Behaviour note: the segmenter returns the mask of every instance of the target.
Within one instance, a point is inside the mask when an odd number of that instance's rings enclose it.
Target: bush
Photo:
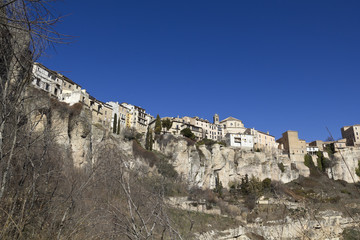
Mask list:
[[[312,159],[312,156],[310,154],[306,154],[304,157],[304,165],[308,167],[309,169],[313,169],[315,167],[314,163]]]
[[[186,129],[182,129],[180,132],[183,136],[193,140],[195,140],[196,136],[194,134],[191,130],[190,128],[184,128]]]
[[[355,170],[356,175],[359,177],[360,177],[360,160],[358,160],[358,166]]]
[[[319,151],[318,153],[317,151],[317,157],[318,155],[317,162],[317,166],[319,170],[324,172],[326,168],[329,168],[331,164],[330,160],[324,157],[323,153]]]
[[[271,179],[267,178],[262,181],[262,185],[263,189],[271,189]]]
[[[283,163],[281,162],[277,164],[279,165],[278,166],[282,173],[285,171],[285,168]]]

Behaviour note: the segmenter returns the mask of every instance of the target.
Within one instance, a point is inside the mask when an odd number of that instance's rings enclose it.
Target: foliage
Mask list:
[[[162,129],[162,125],[161,120],[159,115],[158,113],[155,121],[155,125],[154,132],[156,134],[160,134]]]
[[[198,146],[202,145],[211,146],[215,144],[218,144],[224,146],[226,146],[226,143],[223,141],[215,141],[211,139],[210,139],[205,138],[201,140],[196,143],[197,147]]]
[[[348,227],[347,229],[346,227],[342,233],[342,239],[347,240],[356,240],[360,239],[360,230],[358,228],[354,227]]]
[[[196,145],[202,145],[211,146],[215,144],[216,142],[217,144],[217,142],[211,139],[210,139],[204,138],[206,139],[203,139],[197,142]]]
[[[314,163],[312,159],[312,156],[310,154],[306,154],[304,157],[304,165],[308,167],[309,169],[313,169],[315,167]]]
[[[194,134],[191,130],[190,128],[184,128],[186,129],[182,129],[180,132],[183,136],[193,140],[195,140],[195,138],[196,138]]]
[[[356,175],[359,177],[360,177],[360,160],[358,160],[358,166],[355,170]]]
[[[335,152],[335,144],[333,143],[329,143],[331,144],[327,144],[325,148],[325,150],[329,155],[330,156],[334,154]]]
[[[146,150],[152,151],[153,142],[152,129],[150,128],[149,127],[146,135],[145,146]]]
[[[285,171],[285,168],[283,163],[281,162],[277,164],[279,165],[278,166],[282,173]]]
[[[271,187],[271,179],[267,178],[263,180],[262,183],[263,189],[270,189]]]
[[[113,125],[113,132],[115,135],[117,128],[117,115],[115,112],[114,116]]]
[[[168,130],[171,128],[173,123],[172,122],[169,118],[165,118],[167,119],[162,120],[162,127],[167,129]]]
[[[222,197],[223,193],[223,188],[222,183],[219,179],[219,178],[218,174],[215,178],[215,187],[213,191],[218,194],[219,197]]]
[[[324,157],[323,153],[319,151],[318,153],[317,151],[317,166],[319,170],[323,172],[328,168],[330,167],[330,160]]]
[[[118,119],[117,130],[117,135],[121,134],[120,133],[120,118]]]

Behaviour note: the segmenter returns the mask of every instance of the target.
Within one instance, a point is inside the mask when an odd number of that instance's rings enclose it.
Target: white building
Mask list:
[[[307,145],[306,148],[308,153],[314,155],[312,154],[316,154],[319,150],[320,149],[316,146],[311,146]]]
[[[252,135],[246,134],[241,134],[227,133],[225,137],[227,145],[233,147],[238,147],[244,149],[253,149],[254,145],[254,138]]]
[[[34,78],[31,84],[35,86],[35,88],[41,89],[47,92],[52,96],[58,99],[59,100],[61,100],[62,88],[62,79],[58,76],[57,72],[51,70],[47,68],[39,63],[34,63],[32,71],[33,71],[33,74]]]

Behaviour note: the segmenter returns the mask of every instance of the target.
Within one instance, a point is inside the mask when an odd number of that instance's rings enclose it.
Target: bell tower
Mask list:
[[[213,123],[215,124],[219,124],[219,115],[217,114],[216,113],[213,117]]]

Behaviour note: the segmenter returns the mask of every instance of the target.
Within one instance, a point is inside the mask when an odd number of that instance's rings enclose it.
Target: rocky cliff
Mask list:
[[[180,137],[175,137],[168,134],[160,137],[155,141],[154,150],[161,152],[170,158],[176,170],[188,180],[191,185],[207,188],[215,188],[216,178],[221,182],[224,187],[228,187],[232,182],[239,182],[247,174],[249,177],[254,176],[261,180],[268,178],[286,183],[298,178],[301,175],[307,177],[311,171],[304,164],[304,160],[303,156],[292,156],[284,155],[277,151],[269,152],[257,152],[241,150],[237,148],[225,147],[219,144],[215,144],[211,146],[199,145]],[[360,159],[360,149],[349,149],[341,153],[335,153],[333,160],[333,167],[327,170],[329,177],[350,182],[355,182],[359,180],[355,173],[355,169]],[[314,155],[313,160],[316,165],[316,158]],[[283,169],[280,168],[283,164]]]

